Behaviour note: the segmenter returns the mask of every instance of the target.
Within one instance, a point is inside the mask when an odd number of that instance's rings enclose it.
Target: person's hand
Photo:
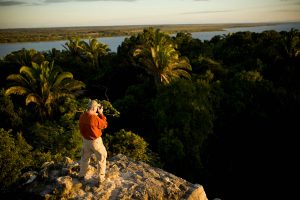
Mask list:
[[[103,114],[103,106],[99,106],[98,108],[98,112],[99,114]]]

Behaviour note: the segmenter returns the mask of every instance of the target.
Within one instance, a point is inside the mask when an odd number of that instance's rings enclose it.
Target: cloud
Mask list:
[[[299,14],[300,10],[300,9],[295,8],[287,9],[289,8],[285,9],[278,9],[273,11],[278,12],[288,12],[286,13],[294,12],[298,12]]]
[[[288,2],[289,4],[298,5],[300,4],[300,2],[297,0],[279,0],[282,2]]]
[[[44,0],[44,3],[54,3],[69,2],[88,2],[103,1],[118,1],[131,2],[138,1],[136,0]]]
[[[180,13],[183,15],[198,14],[203,14],[218,13],[222,13],[233,12],[236,10],[215,10],[213,11],[202,11],[188,12]]]
[[[139,1],[137,0],[30,0],[32,1],[24,0],[0,0],[0,7],[3,6],[10,6],[27,5],[39,5],[53,3],[73,2],[88,2],[105,1],[111,1],[111,2],[115,1],[121,2],[119,1],[126,2],[130,2]]]
[[[12,1],[4,0],[0,0],[0,6],[11,6],[20,5],[24,5],[28,3],[21,1]]]
[[[284,4],[287,5],[291,5],[296,6],[300,6],[300,2],[299,1],[285,0],[280,0],[287,3]]]

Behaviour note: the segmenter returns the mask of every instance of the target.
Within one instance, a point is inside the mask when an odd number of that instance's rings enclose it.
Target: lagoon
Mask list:
[[[245,27],[229,28],[222,31],[199,32],[195,32],[191,33],[193,38],[196,38],[202,40],[208,40],[212,39],[215,35],[226,35],[230,33],[233,33],[241,31],[247,31],[259,33],[269,30],[282,31],[288,31],[292,28],[300,30],[300,22],[293,23],[287,23],[275,25],[261,26]],[[38,51],[48,51],[54,48],[58,50],[62,50],[64,49],[63,45],[69,40],[62,40],[58,41],[54,41],[34,42],[30,42],[8,43],[0,43],[0,57],[3,57],[12,52],[17,51],[23,48],[28,49],[34,49]],[[110,37],[98,38],[98,41],[103,42],[101,43],[107,44],[112,52],[116,52],[119,45],[123,42],[125,38],[130,36],[116,36],[114,37]],[[176,34],[172,34],[173,37]]]

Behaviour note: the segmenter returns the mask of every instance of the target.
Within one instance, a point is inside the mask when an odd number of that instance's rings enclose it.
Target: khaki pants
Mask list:
[[[103,144],[102,138],[100,137],[94,140],[89,140],[83,139],[82,155],[81,158],[80,165],[80,169],[79,176],[83,177],[86,175],[88,167],[91,154],[94,153],[97,159],[97,170],[100,182],[104,180],[105,178],[106,163],[107,153],[105,146]]]

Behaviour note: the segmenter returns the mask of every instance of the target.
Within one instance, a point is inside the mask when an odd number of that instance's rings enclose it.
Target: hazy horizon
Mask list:
[[[288,22],[259,22],[239,23],[214,23],[190,24],[139,24],[131,25],[133,24],[119,25],[97,25],[91,26],[87,25],[77,26],[60,26],[36,27],[28,27],[8,28],[0,28],[0,30],[11,29],[47,29],[64,28],[68,29],[68,28],[72,29],[72,28],[76,29],[77,28],[83,28],[104,27],[145,27],[150,26],[148,27],[155,26],[185,26],[201,25],[205,26],[206,25],[216,25],[217,28],[219,24],[220,25],[238,25],[238,24],[242,25],[246,25],[253,24],[254,26],[259,25],[270,25],[275,24],[273,25],[280,24],[292,24],[296,23],[296,24],[300,23],[300,21],[296,21],[292,22],[286,21]],[[239,27],[243,27],[245,26],[241,26]]]
[[[164,25],[197,24],[219,24],[242,23],[273,23],[300,22],[300,0],[246,0],[244,1],[234,0],[139,0],[0,0],[0,29],[13,28],[44,28],[67,27],[113,26]]]

